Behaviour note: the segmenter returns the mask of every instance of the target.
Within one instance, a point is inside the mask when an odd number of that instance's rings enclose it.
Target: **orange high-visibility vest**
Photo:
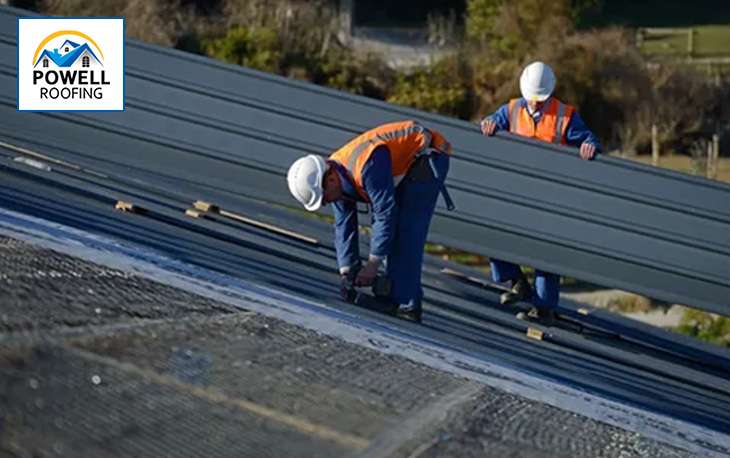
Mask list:
[[[370,130],[358,136],[336,151],[330,156],[330,160],[336,161],[348,170],[353,180],[357,192],[366,202],[370,201],[362,183],[362,170],[373,152],[378,146],[385,145],[389,149],[391,157],[394,186],[398,185],[409,169],[419,154],[424,152],[430,147],[444,153],[451,154],[451,146],[440,133],[426,128],[414,121],[403,121],[385,124]]]
[[[511,99],[508,107],[510,115],[510,132],[523,136],[557,144],[566,144],[565,133],[570,120],[575,110],[573,106],[565,104],[554,98],[550,98],[543,108],[542,116],[537,124],[528,111],[526,104],[522,104],[518,103],[520,99]]]

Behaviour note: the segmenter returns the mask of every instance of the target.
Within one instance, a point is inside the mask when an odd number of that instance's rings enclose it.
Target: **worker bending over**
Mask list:
[[[334,225],[335,245],[339,270],[343,283],[352,280],[356,286],[368,286],[372,284],[381,265],[385,263],[385,272],[392,284],[388,298],[397,316],[420,322],[422,310],[421,272],[425,242],[439,192],[443,193],[448,205],[452,208],[444,183],[449,167],[450,146],[442,135],[411,120],[381,125],[358,136],[333,153],[328,160],[316,155],[308,155],[294,162],[288,171],[288,185],[293,196],[309,211],[316,211],[323,205],[332,203],[335,220]],[[369,256],[365,265],[361,264],[358,239],[357,201],[370,204],[372,211],[372,230]]]
[[[581,158],[591,160],[600,148],[598,140],[587,127],[573,106],[566,104],[551,96],[556,83],[556,79],[552,69],[542,62],[533,62],[524,69],[520,78],[520,89],[523,97],[511,100],[481,122],[481,130],[486,135],[491,135],[500,130],[508,131],[514,134],[556,144],[569,145],[578,147]],[[491,263],[492,278],[497,282],[511,282],[511,291],[503,294],[500,299],[503,304],[521,300],[531,300],[534,305],[527,316],[541,321],[546,324],[553,324],[555,317],[554,309],[558,306],[560,276],[540,270],[535,271],[535,293],[519,266],[509,262],[493,259]]]

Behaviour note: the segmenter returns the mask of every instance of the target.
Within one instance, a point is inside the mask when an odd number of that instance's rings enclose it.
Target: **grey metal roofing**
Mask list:
[[[527,325],[513,317],[524,306],[498,307],[498,290],[456,280],[441,273],[444,266],[474,275],[467,269],[428,256],[425,267],[426,316],[423,327],[397,321],[339,302],[330,226],[272,204],[293,205],[284,184],[284,171],[294,157],[309,152],[327,152],[364,128],[392,119],[415,118],[445,133],[457,150],[448,182],[459,209],[454,215],[440,209],[432,230],[434,240],[598,282],[727,313],[728,229],[728,186],[607,157],[589,163],[579,160],[573,152],[507,137],[485,138],[470,124],[368,100],[135,42],[127,43],[127,110],[122,113],[28,113],[15,111],[15,9],[0,10],[0,207],[152,248],[186,262],[325,303],[392,326],[485,360],[494,360],[570,386],[726,434],[730,432],[730,355],[725,351],[600,311],[578,312],[582,305],[562,300],[559,311],[590,329],[585,334],[561,327],[545,330],[545,341],[539,344],[524,337]],[[190,219],[182,212],[200,198],[249,217],[316,238],[316,244],[224,218]],[[113,211],[116,200],[130,201],[148,210],[144,215]],[[13,160],[17,157],[31,157],[49,166],[51,171]],[[728,453],[728,447],[712,443],[709,449]]]

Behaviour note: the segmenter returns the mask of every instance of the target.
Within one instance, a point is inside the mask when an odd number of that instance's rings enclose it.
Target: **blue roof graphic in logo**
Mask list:
[[[52,51],[47,48],[43,50],[41,54],[34,64],[34,68],[46,58],[53,62],[58,67],[67,68],[73,66],[76,61],[83,55],[87,55],[95,60],[98,64],[103,65],[91,48],[87,43],[81,44],[75,42],[67,39],[63,43],[60,48],[55,48]]]

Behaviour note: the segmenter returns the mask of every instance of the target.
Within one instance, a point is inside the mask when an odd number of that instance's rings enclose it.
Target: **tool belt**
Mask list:
[[[455,207],[444,181],[442,181],[434,162],[434,158],[435,154],[446,154],[434,149],[428,149],[416,157],[405,178],[418,182],[426,182],[435,179],[441,181],[440,192],[449,211],[453,211]]]

